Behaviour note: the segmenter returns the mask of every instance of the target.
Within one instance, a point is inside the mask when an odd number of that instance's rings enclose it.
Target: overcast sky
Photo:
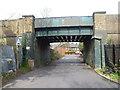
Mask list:
[[[3,19],[7,19],[11,17],[12,15],[12,18],[21,18],[22,15],[31,15],[31,14],[35,15],[36,18],[41,17],[41,9],[42,9],[46,7],[46,8],[50,8],[51,9],[51,13],[50,16],[52,17],[69,16],[90,16],[94,13],[92,12],[99,11],[107,11],[107,14],[117,14],[118,12],[118,4],[119,0],[1,0],[0,5],[0,20]]]

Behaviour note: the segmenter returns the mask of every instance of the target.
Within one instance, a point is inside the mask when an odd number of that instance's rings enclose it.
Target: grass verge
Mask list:
[[[96,72],[107,78],[108,78],[113,81],[118,81],[116,82],[120,84],[119,79],[120,81],[120,71],[113,72],[107,69],[109,68],[107,67],[100,69],[95,69]]]

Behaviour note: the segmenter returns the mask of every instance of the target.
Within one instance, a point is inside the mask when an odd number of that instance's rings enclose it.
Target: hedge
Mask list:
[[[75,53],[75,51],[66,51],[65,53],[67,54],[68,53]]]

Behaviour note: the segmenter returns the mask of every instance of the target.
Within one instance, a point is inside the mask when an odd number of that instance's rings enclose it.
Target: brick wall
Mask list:
[[[67,51],[67,49],[63,47],[59,47],[56,49],[54,50],[57,51],[59,54],[64,55],[65,55],[65,51]]]

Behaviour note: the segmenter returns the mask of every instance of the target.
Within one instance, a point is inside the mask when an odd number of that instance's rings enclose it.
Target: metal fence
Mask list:
[[[106,66],[112,66],[112,65],[116,66],[120,66],[120,45],[106,45],[104,46],[105,48],[105,60]]]
[[[5,74],[12,70],[16,70],[16,63],[14,54],[14,50],[12,46],[1,46],[0,49],[2,50],[1,54],[2,53],[1,61],[2,65],[2,74]]]

